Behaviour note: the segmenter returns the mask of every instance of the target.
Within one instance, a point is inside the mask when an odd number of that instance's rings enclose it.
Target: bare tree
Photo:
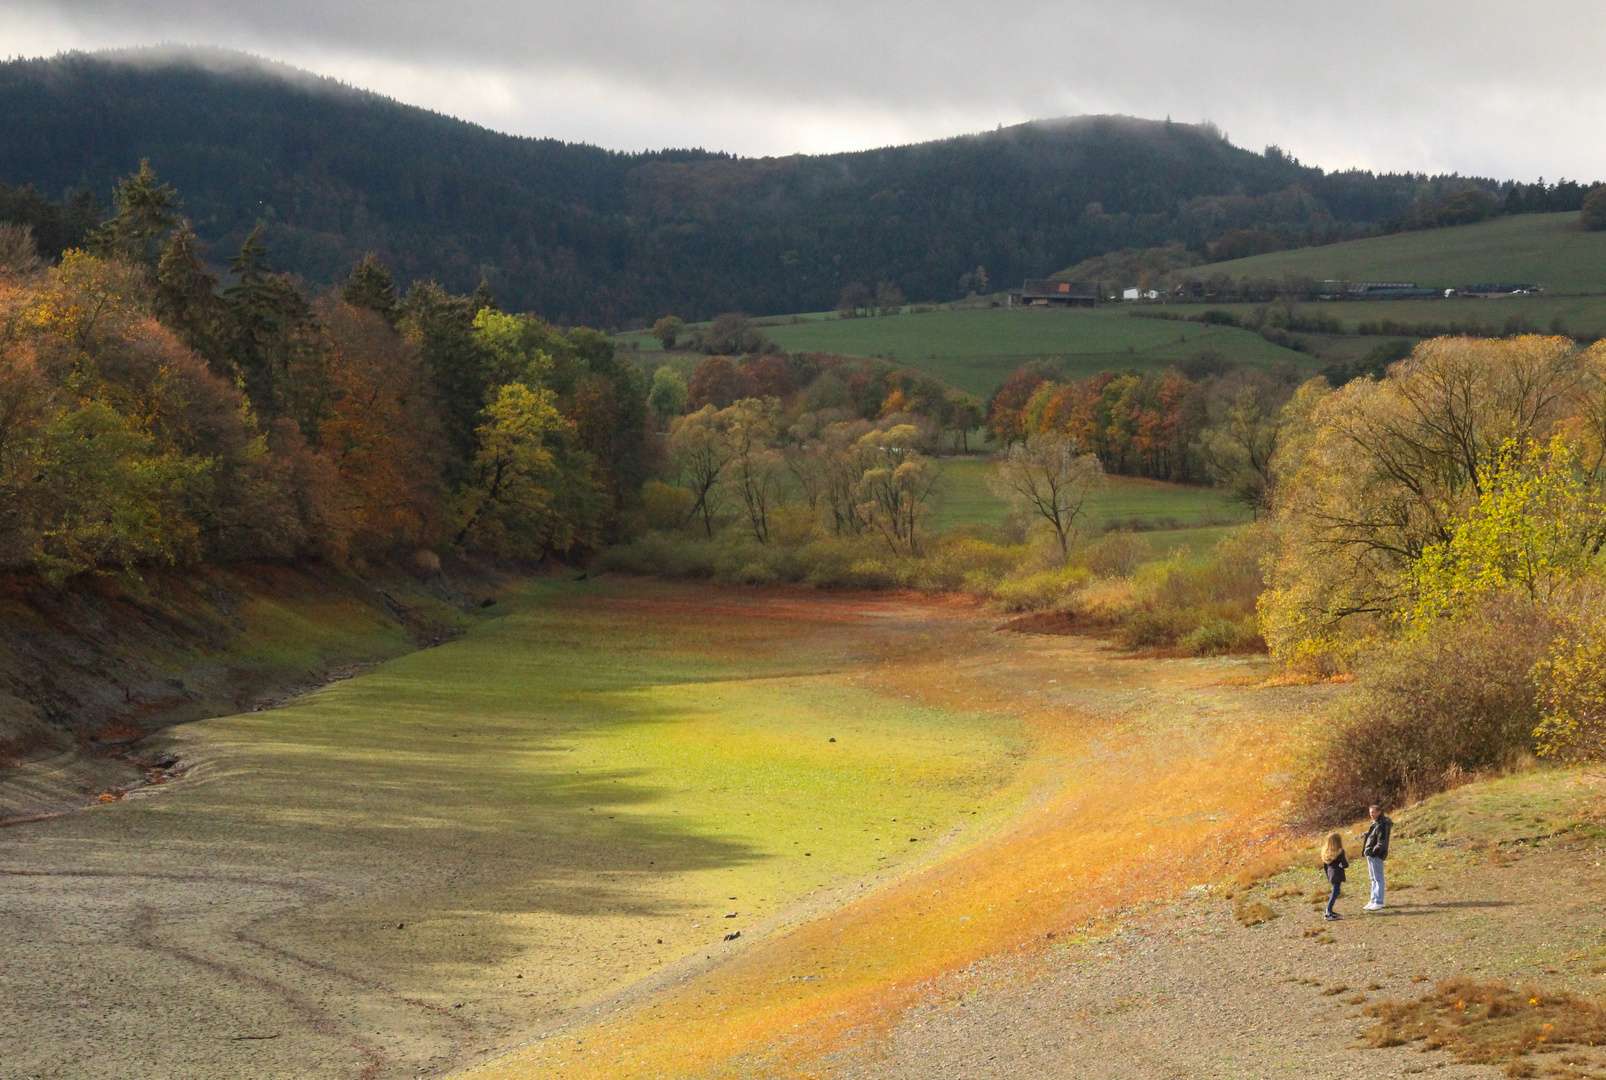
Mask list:
[[[1078,528],[1077,522],[1084,517],[1089,497],[1105,478],[1102,467],[1096,455],[1081,452],[1080,444],[1068,435],[1055,433],[1029,435],[1025,443],[1012,446],[1001,463],[992,485],[995,492],[1010,502],[1019,514],[1029,518],[1040,517],[1050,526],[1065,558]]]

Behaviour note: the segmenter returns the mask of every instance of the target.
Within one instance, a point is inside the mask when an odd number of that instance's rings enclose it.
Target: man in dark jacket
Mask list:
[[[1383,813],[1380,806],[1374,805],[1369,808],[1371,824],[1363,839],[1362,854],[1366,857],[1371,884],[1370,901],[1362,910],[1375,911],[1385,908],[1385,893],[1384,866],[1388,853],[1393,821]]]

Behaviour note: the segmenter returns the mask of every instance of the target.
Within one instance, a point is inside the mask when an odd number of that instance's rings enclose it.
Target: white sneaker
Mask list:
[[[1385,905],[1369,903],[1362,909],[1365,911],[1375,911],[1382,910]]]

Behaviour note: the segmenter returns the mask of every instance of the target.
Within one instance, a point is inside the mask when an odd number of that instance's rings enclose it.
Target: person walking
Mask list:
[[[1332,921],[1341,918],[1333,908],[1341,893],[1341,888],[1346,879],[1346,871],[1349,864],[1344,848],[1342,834],[1335,832],[1329,835],[1323,845],[1320,852],[1326,876],[1331,885],[1331,890],[1324,916],[1325,920]]]
[[[1388,855],[1393,822],[1378,805],[1372,805],[1369,809],[1371,824],[1363,839],[1362,852],[1367,861],[1370,883],[1370,901],[1362,910],[1369,911],[1382,910],[1385,906],[1385,861]]]

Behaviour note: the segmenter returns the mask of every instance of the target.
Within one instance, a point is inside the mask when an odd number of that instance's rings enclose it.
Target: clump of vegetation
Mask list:
[[[1358,669],[1358,688],[1335,715],[1332,735],[1316,754],[1304,806],[1313,817],[1343,821],[1373,802],[1390,803],[1438,790],[1462,776],[1509,767],[1537,749],[1561,757],[1590,757],[1606,748],[1606,714],[1599,702],[1598,596],[1606,566],[1606,348],[1583,349],[1566,339],[1528,337],[1501,342],[1449,338],[1425,343],[1378,381],[1363,378],[1313,400],[1274,463],[1276,552],[1259,612],[1274,655],[1323,670]]]
[[[1499,1063],[1531,1053],[1573,1044],[1597,1046],[1606,1041],[1606,1010],[1600,1002],[1566,992],[1549,992],[1530,987],[1517,990],[1500,981],[1480,982],[1466,975],[1438,983],[1433,991],[1414,1001],[1383,1000],[1366,1006],[1363,1012],[1377,1021],[1363,1036],[1372,1047],[1398,1046],[1420,1041],[1426,1049],[1446,1049],[1465,1063]]]
[[[1241,903],[1234,908],[1234,918],[1245,927],[1251,927],[1268,922],[1277,917],[1277,912],[1269,905],[1261,901],[1253,901],[1246,904]]]
[[[1482,773],[1507,770],[1533,758],[1534,731],[1543,714],[1534,667],[1547,656],[1561,625],[1543,610],[1500,596],[1452,621],[1438,622],[1402,641],[1381,646],[1361,660],[1354,690],[1340,701],[1322,741],[1316,746],[1300,801],[1313,823],[1336,824],[1360,818],[1370,804],[1403,805]]]

